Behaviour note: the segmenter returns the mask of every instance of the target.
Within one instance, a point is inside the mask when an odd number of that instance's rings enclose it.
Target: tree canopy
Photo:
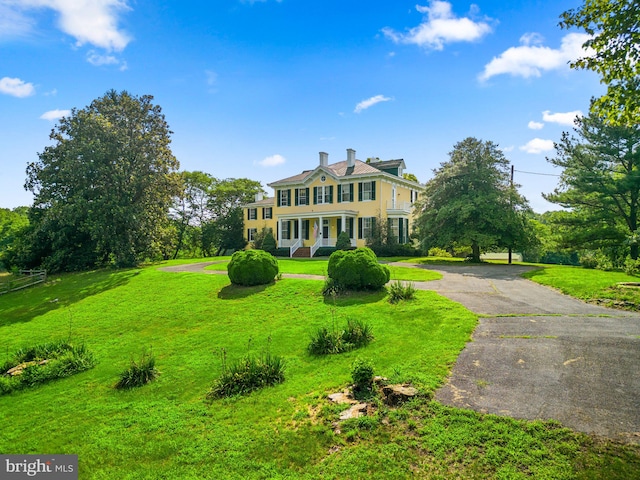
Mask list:
[[[638,258],[638,213],[640,206],[640,126],[626,127],[607,124],[604,119],[593,114],[578,120],[575,130],[577,137],[565,132],[560,142],[556,144],[556,157],[547,160],[554,165],[563,168],[559,185],[552,193],[544,195],[547,200],[569,209],[554,216],[554,223],[563,226],[563,239],[565,246],[591,248],[628,245],[632,259]]]
[[[630,126],[640,123],[640,58],[640,3],[636,0],[586,0],[580,8],[568,10],[561,15],[560,27],[565,28],[576,27],[584,29],[591,37],[585,42],[584,47],[592,49],[594,55],[586,55],[572,63],[572,67],[591,70],[601,75],[601,83],[607,84],[607,92],[593,103],[591,110],[609,123]]]
[[[52,270],[77,270],[102,265],[132,266],[145,259],[165,253],[169,236],[168,210],[175,196],[179,193],[178,162],[170,150],[170,130],[160,107],[152,103],[153,96],[133,96],[128,93],[111,90],[81,110],[73,109],[69,116],[62,118],[49,135],[54,144],[45,148],[38,160],[28,165],[25,187],[36,195],[30,213],[31,227],[26,238],[21,242],[23,249],[22,263],[43,264]]]
[[[454,244],[471,246],[473,261],[479,261],[480,250],[495,247],[513,247],[522,246],[528,241],[526,213],[528,209],[526,199],[517,193],[515,187],[511,185],[508,161],[496,144],[469,137],[455,145],[448,162],[442,163],[439,169],[434,170],[434,177],[426,183],[424,193],[418,203],[418,216],[416,220],[419,238],[425,251],[433,247],[452,248]]]

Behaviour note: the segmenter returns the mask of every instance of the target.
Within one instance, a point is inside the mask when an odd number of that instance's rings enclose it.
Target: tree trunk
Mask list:
[[[474,241],[472,244],[472,261],[476,263],[480,263],[480,248],[478,244]]]
[[[634,243],[630,245],[630,255],[633,260],[637,260],[638,259],[639,251],[639,245],[636,243]]]

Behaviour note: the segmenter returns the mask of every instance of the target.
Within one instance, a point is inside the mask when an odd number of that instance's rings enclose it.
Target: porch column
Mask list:
[[[278,246],[281,247],[282,245],[282,236],[281,219],[278,219],[277,224],[277,230]]]
[[[298,218],[298,240],[300,240],[300,244],[302,247],[304,240],[304,238],[302,234],[302,222],[303,222],[302,218]]]
[[[346,232],[346,215],[344,214],[342,214],[341,221],[341,232]]]
[[[319,223],[319,235],[321,239],[321,241],[320,245],[323,246],[325,245],[325,240],[323,236],[323,217],[321,216],[320,215],[318,219]]]

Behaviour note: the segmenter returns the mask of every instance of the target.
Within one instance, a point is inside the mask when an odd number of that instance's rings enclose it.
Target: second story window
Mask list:
[[[278,206],[290,206],[291,204],[290,198],[291,192],[291,190],[287,189],[285,190],[279,190],[278,201]]]
[[[249,208],[248,211],[248,220],[256,220],[257,218],[257,209],[255,208]]]
[[[307,188],[298,188],[300,189],[295,189],[296,201],[296,205],[309,205],[309,189]]]
[[[265,219],[272,219],[272,207],[264,207],[262,211],[262,218]]]
[[[314,187],[314,204],[328,204],[333,203],[333,186],[320,186],[318,187]]]
[[[358,191],[359,201],[363,201],[374,200],[376,199],[376,181],[371,181],[369,182],[360,182],[358,185]]]
[[[339,192],[339,196],[338,201],[343,202],[351,202],[355,199],[351,198],[353,197],[353,184],[343,184],[338,187],[340,191]]]

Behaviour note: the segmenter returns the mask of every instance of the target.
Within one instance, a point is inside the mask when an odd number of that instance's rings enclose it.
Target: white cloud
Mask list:
[[[255,163],[263,167],[272,167],[280,165],[285,163],[286,161],[285,157],[282,156],[282,155],[277,154],[270,156],[269,156],[260,161]]]
[[[122,51],[131,40],[130,36],[118,26],[119,16],[122,12],[130,9],[126,0],[3,0],[0,9],[1,27],[10,21],[16,22],[12,28],[14,36],[30,32],[34,28],[33,21],[27,15],[27,11],[44,8],[55,11],[58,15],[58,27],[67,34],[75,38],[77,46],[89,44],[107,51]]]
[[[0,0],[0,37],[11,38],[27,36],[32,32],[33,26],[33,21],[25,16],[15,8],[14,2]]]
[[[360,102],[355,106],[354,113],[359,113],[364,110],[369,108],[378,103],[384,102],[393,100],[392,98],[381,95],[378,95],[371,97]]]
[[[64,110],[57,109],[49,111],[48,111],[41,115],[39,118],[44,120],[53,121],[57,120],[63,117],[67,116],[72,112],[69,110]]]
[[[539,77],[545,71],[568,68],[568,63],[580,57],[588,56],[590,52],[582,48],[583,43],[590,39],[588,34],[571,33],[564,36],[559,49],[554,49],[536,44],[531,44],[541,40],[534,34],[525,34],[520,40],[523,45],[509,48],[499,56],[492,59],[485,67],[483,72],[479,76],[480,81],[484,81],[496,75],[507,74],[526,78],[533,77]]]
[[[442,50],[447,43],[476,41],[492,31],[491,26],[484,21],[475,21],[468,17],[456,17],[452,10],[451,2],[438,0],[431,0],[428,6],[416,6],[417,11],[424,14],[423,22],[416,27],[410,29],[405,33],[399,33],[386,26],[382,31],[385,36],[396,43],[413,44],[432,50]],[[477,14],[477,8],[471,8],[471,16]]]
[[[574,122],[577,116],[582,118],[583,114],[580,110],[573,111],[561,113],[552,113],[549,111],[543,111],[543,120],[546,122],[569,126],[574,126]]]
[[[538,138],[534,138],[528,142],[523,146],[519,147],[521,150],[531,154],[539,154],[543,152],[550,151],[554,149],[554,142],[551,140],[547,140]]]
[[[543,128],[544,127],[544,123],[532,121],[531,120],[528,124],[528,128],[534,130],[539,130]]]
[[[0,81],[0,93],[1,93],[21,98],[27,97],[32,95],[35,93],[35,89],[32,83],[28,83],[18,78],[3,77]]]

